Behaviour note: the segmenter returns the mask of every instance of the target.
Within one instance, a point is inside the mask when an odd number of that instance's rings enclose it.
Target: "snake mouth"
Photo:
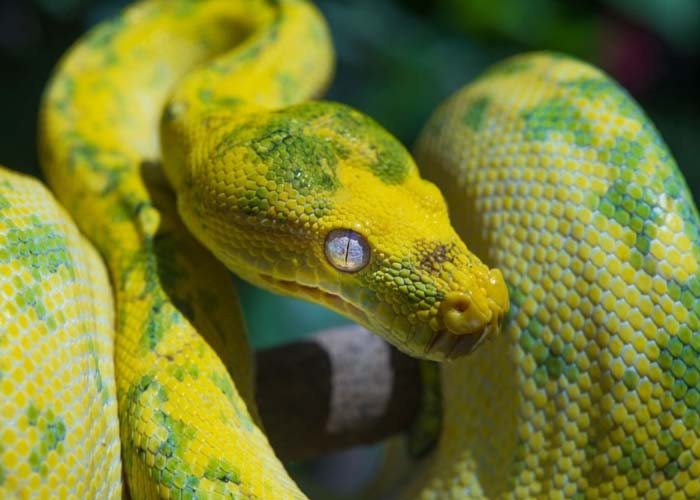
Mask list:
[[[340,296],[313,286],[304,285],[294,281],[276,279],[268,275],[259,274],[259,277],[264,281],[269,284],[270,288],[283,294],[301,298],[316,303],[318,303],[343,315],[358,323],[365,325],[369,324],[369,318],[365,312]]]
[[[423,349],[422,355],[412,350],[412,355],[436,361],[451,361],[473,353],[482,343],[492,336],[497,335],[502,325],[503,315],[499,314],[494,321],[487,324],[479,331],[470,334],[458,335],[452,333],[446,328],[433,332],[429,340]],[[371,330],[369,317],[365,312],[339,295],[324,290],[318,287],[301,284],[295,281],[278,279],[266,274],[258,274],[259,279],[266,283],[270,289],[279,293],[296,297],[320,304],[341,314],[367,327]],[[402,350],[402,346],[396,345]]]
[[[438,361],[447,360],[454,360],[472,353],[485,341],[489,338],[498,334],[502,325],[503,315],[499,315],[496,321],[488,324],[480,331],[471,334],[461,335],[456,335],[449,332],[446,328],[434,332],[431,338],[424,348],[424,357]]]

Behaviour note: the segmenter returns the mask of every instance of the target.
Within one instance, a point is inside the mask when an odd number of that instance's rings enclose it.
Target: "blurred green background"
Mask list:
[[[338,56],[337,76],[328,97],[354,106],[374,117],[410,147],[432,109],[443,99],[470,80],[492,62],[519,51],[548,49],[568,52],[604,68],[631,92],[658,126],[684,172],[697,201],[700,190],[700,0],[369,0],[322,0],[317,2],[330,23]],[[86,29],[130,3],[124,0],[0,0],[0,111],[0,163],[39,176],[35,144],[36,114],[41,92],[59,55]],[[344,322],[342,318],[315,306],[270,295],[242,284],[242,298],[255,346],[264,347],[302,336],[315,329]],[[334,468],[326,463],[323,477],[332,477]],[[336,486],[345,480],[336,478]]]

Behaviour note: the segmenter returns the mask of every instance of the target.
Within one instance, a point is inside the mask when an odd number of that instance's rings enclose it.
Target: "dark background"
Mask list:
[[[548,49],[567,52],[602,67],[619,81],[636,97],[660,130],[676,158],[697,200],[700,193],[700,0],[568,0],[322,0],[317,3],[330,23],[338,56],[338,70],[328,97],[354,106],[374,117],[409,147],[431,111],[444,98],[469,81],[492,62],[519,51]],[[58,57],[86,29],[130,3],[124,0],[0,0],[0,164],[38,176],[35,136],[37,108],[41,92]],[[258,348],[296,338],[320,327],[341,323],[346,320],[315,306],[270,295],[242,284],[242,297],[254,343]],[[368,472],[368,454],[346,455],[341,475],[332,460],[306,467],[306,471],[323,471],[322,478],[339,486],[357,484],[357,476]],[[348,468],[348,456],[364,464],[364,468]]]

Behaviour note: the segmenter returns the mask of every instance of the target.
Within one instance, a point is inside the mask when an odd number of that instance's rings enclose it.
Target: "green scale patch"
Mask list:
[[[334,148],[323,138],[305,133],[297,128],[293,127],[287,127],[279,123],[272,123],[269,128],[251,142],[251,148],[259,159],[268,166],[267,178],[281,185],[285,184],[290,185],[303,196],[319,190],[332,191],[338,187],[336,172],[338,159]]]
[[[651,241],[657,234],[658,223],[662,213],[658,205],[658,195],[649,187],[642,187],[632,182],[630,169],[622,169],[621,178],[612,182],[607,191],[600,197],[593,194],[589,194],[586,201],[589,209],[600,213],[608,218],[617,222],[623,227],[631,229],[635,235],[634,240],[625,242],[632,248],[630,262],[636,270],[642,268],[649,255]]]
[[[64,266],[69,269],[73,268],[69,253],[68,245],[60,229],[53,225],[44,223],[35,215],[31,215],[29,221],[32,226],[25,228],[20,228],[14,225],[10,225],[7,235],[7,242],[12,250],[12,260],[18,260],[22,268],[30,269],[31,275],[37,279],[57,272],[60,266]],[[6,255],[0,255],[0,259],[5,260]]]
[[[151,296],[151,308],[142,326],[142,334],[139,341],[140,348],[149,351],[153,351],[166,334],[169,329],[184,322],[186,316],[192,318],[192,307],[183,300],[173,301],[171,296],[173,280],[183,276],[182,271],[174,271],[176,267],[174,262],[175,254],[167,251],[174,248],[172,244],[174,240],[171,233],[158,232],[155,236],[144,235],[143,247],[130,255],[126,266],[120,274],[120,287],[125,288],[132,274],[143,274],[143,288],[139,292],[140,296]],[[168,270],[173,270],[173,274],[168,274]],[[119,320],[126,321],[123,315]]]
[[[486,113],[490,104],[490,97],[484,96],[475,99],[470,103],[467,106],[462,118],[463,123],[470,127],[475,132],[480,131],[483,124]]]
[[[265,185],[255,185],[242,193],[238,200],[238,208],[247,215],[267,214],[271,208],[275,206],[278,217],[287,218],[287,210],[284,203],[279,200],[280,193],[290,188],[294,190],[296,198],[300,200],[311,199],[307,207],[308,212],[318,217],[324,215],[329,208],[331,195],[340,185],[337,176],[338,156],[332,145],[324,139],[305,130],[304,123],[292,113],[290,110],[254,116],[225,135],[221,142],[215,147],[213,159],[222,158],[230,151],[240,148],[244,148],[245,161],[262,168],[264,177],[269,182]],[[259,169],[250,169],[251,175],[258,175]]]
[[[426,270],[421,263],[409,258],[404,258],[399,261],[380,261],[379,259],[372,261],[370,271],[364,275],[361,286],[370,291],[364,298],[367,302],[367,307],[372,308],[379,302],[383,302],[398,297],[393,291],[398,290],[403,299],[401,303],[392,304],[395,310],[406,316],[422,310],[430,310],[434,305],[444,299],[444,293],[437,289],[432,282],[431,274],[433,270]]]
[[[622,116],[634,119],[642,123],[648,123],[648,121],[639,107],[624,89],[614,82],[606,78],[595,78],[585,77],[578,79],[564,81],[559,84],[564,88],[574,92],[575,97],[582,97],[592,101],[604,102],[606,109],[613,109]]]
[[[240,484],[240,477],[231,464],[223,460],[215,458],[211,458],[204,472],[204,478],[214,481],[218,481],[226,483],[230,482]]]
[[[280,200],[280,193],[291,188],[294,192],[294,198],[305,204],[304,211],[308,216],[321,217],[327,214],[332,204],[333,193],[340,187],[338,172],[341,161],[347,161],[354,168],[366,168],[387,184],[401,184],[413,167],[410,156],[401,144],[371,119],[338,103],[301,103],[280,111],[255,115],[226,134],[214,150],[212,157],[219,160],[238,148],[244,148],[244,160],[262,167],[267,184],[251,186],[238,197],[238,208],[247,215],[268,214],[273,208],[277,218],[286,219],[289,215],[287,205]],[[258,171],[251,170],[251,174],[257,175]]]
[[[147,462],[146,453],[153,453],[154,467],[158,472],[157,480],[172,491],[178,491],[181,498],[198,499],[198,488],[201,480],[193,472],[183,457],[189,445],[195,437],[197,431],[183,422],[172,417],[161,409],[154,413],[155,423],[165,429],[165,439],[157,443],[149,444],[149,451],[139,446],[135,451],[143,462]],[[240,483],[239,475],[233,466],[224,460],[216,459],[210,459],[204,472],[204,478],[225,483]],[[133,388],[134,394],[141,394],[150,388],[155,389],[161,400],[161,388],[151,379],[145,377]]]
[[[244,100],[239,97],[226,95],[221,96],[217,95],[210,89],[200,89],[197,94],[200,103],[215,109],[228,109],[230,110],[245,103]],[[166,113],[172,114],[172,109],[169,107]],[[166,116],[166,120],[170,118],[170,116]]]
[[[592,140],[591,124],[583,118],[579,109],[566,98],[557,97],[546,100],[535,107],[522,113],[524,121],[524,140],[529,141],[543,141],[547,139],[550,132],[559,132],[563,134],[572,134],[574,142],[577,146],[584,147],[590,145]]]
[[[649,254],[651,242],[657,235],[658,228],[663,226],[666,211],[662,206],[670,197],[674,202],[674,208],[684,221],[687,235],[697,249],[699,243],[697,216],[689,195],[667,150],[654,130],[648,127],[641,132],[639,141],[629,141],[618,137],[612,148],[599,151],[599,159],[620,167],[620,178],[614,181],[603,196],[589,198],[589,207],[635,232],[635,240],[627,242],[632,248],[630,263],[637,269],[642,268],[651,275],[657,274],[656,259]],[[678,335],[671,337],[662,329],[656,336],[655,342],[659,349],[657,364],[663,371],[661,379],[662,388],[661,403],[666,410],[658,418],[662,429],[656,440],[667,461],[661,469],[666,479],[672,479],[681,471],[688,469],[692,463],[691,454],[678,439],[673,438],[668,428],[676,420],[681,420],[688,429],[700,436],[700,394],[698,390],[700,379],[700,334],[696,333],[700,324],[700,278],[695,276],[683,284],[672,280],[668,283],[668,296],[676,303],[682,303],[689,313],[686,323],[680,327]],[[657,469],[654,456],[649,456],[628,437],[622,445],[623,456],[617,464],[618,472],[626,476],[631,485],[646,477],[650,477]],[[664,159],[671,167],[659,166],[659,174],[642,187],[633,181],[635,169],[646,157],[647,148],[651,148],[657,157]],[[623,114],[641,119],[641,112],[629,101],[618,108]],[[639,380],[635,372],[628,372],[623,380],[628,390],[635,390]]]
[[[148,315],[144,321],[142,329],[143,333],[140,339],[139,344],[142,349],[149,351],[154,351],[158,344],[165,336],[169,329],[178,324],[182,324],[183,320],[180,311],[174,308],[167,297],[161,291],[156,296],[152,298],[152,305]]]
[[[356,166],[360,168],[366,167],[386,184],[402,184],[412,167],[410,155],[398,140],[397,140],[376,122],[367,116],[347,106],[337,103],[322,103],[321,108],[323,113],[312,127],[317,126],[327,128],[334,136],[331,140],[342,158],[346,158],[353,152],[360,150],[367,150],[367,156]]]
[[[29,458],[29,463],[33,471],[38,473],[43,477],[48,476],[48,468],[45,462],[50,452],[56,450],[58,454],[63,454],[63,442],[66,436],[66,427],[63,419],[53,413],[50,408],[42,413],[34,404],[30,404],[26,410],[26,414],[29,425],[38,429],[40,434],[38,445],[32,448]]]
[[[246,408],[242,407],[241,406],[236,396],[236,391],[232,381],[228,373],[224,372],[219,373],[219,372],[212,371],[210,374],[210,379],[215,386],[220,390],[231,404],[237,416],[238,420],[246,431],[249,432],[254,429],[254,424],[247,412]]]
[[[123,183],[124,176],[133,169],[131,162],[124,154],[116,151],[107,151],[99,146],[87,141],[82,137],[70,131],[62,139],[69,145],[67,163],[69,172],[73,174],[80,172],[80,168],[87,168],[90,172],[98,174],[102,177],[102,186],[101,195],[107,195],[115,191],[119,185]],[[117,207],[117,218],[109,220],[121,221],[129,219],[133,211],[125,207]]]
[[[43,292],[41,288],[41,282],[52,274],[58,273],[63,281],[69,282],[75,279],[74,270],[67,241],[63,235],[61,228],[42,222],[37,215],[30,215],[31,226],[24,228],[20,228],[10,220],[5,220],[8,228],[4,238],[0,242],[0,262],[8,263],[19,260],[21,267],[28,270],[32,278],[29,282],[16,275],[12,276],[12,284],[16,291],[15,296],[15,302],[19,309],[23,310],[29,307],[33,308],[39,319],[45,322],[48,330],[54,330],[58,324],[63,322],[63,313],[60,309],[55,316],[49,314],[43,300]],[[1,205],[4,199],[0,199]]]
[[[554,337],[549,346],[542,341],[542,332],[545,327],[536,317],[532,317],[527,325],[520,334],[519,341],[521,347],[526,354],[531,354],[537,364],[533,377],[538,386],[543,387],[547,380],[557,380],[561,375],[565,376],[568,382],[575,383],[579,375],[579,371],[576,365],[577,350],[571,344],[563,342],[560,337]]]
[[[637,269],[643,269],[651,275],[657,275],[656,260],[650,253],[651,242],[665,221],[668,199],[673,200],[674,208],[684,221],[686,234],[697,249],[699,241],[697,213],[676,166],[655,130],[646,124],[635,141],[617,137],[613,144],[597,148],[598,159],[618,171],[618,177],[602,195],[587,194],[585,200],[587,207],[633,231],[634,238],[626,242],[632,249],[630,263]],[[658,354],[657,364],[662,369],[660,402],[664,411],[656,418],[658,430],[655,440],[659,447],[658,452],[638,445],[632,436],[627,436],[620,445],[621,457],[615,464],[618,474],[626,477],[629,484],[633,485],[661,470],[666,479],[672,479],[693,464],[692,454],[670,431],[671,425],[679,419],[691,431],[700,436],[700,280],[700,276],[694,276],[685,283],[669,281],[667,295],[676,303],[681,303],[690,314],[676,336],[671,336],[662,328],[654,339]],[[550,99],[523,113],[527,140],[546,140],[552,131],[570,135],[577,146],[591,146],[591,127],[569,99],[577,96],[603,100],[611,109],[615,109],[622,115],[648,123],[641,111],[616,84],[605,80],[586,79],[562,84],[565,88],[575,89],[577,95]],[[534,316],[520,334],[519,343],[524,352],[532,355],[537,364],[533,380],[542,387],[548,379],[555,379],[563,374],[570,382],[575,382],[579,373],[574,364],[576,352],[572,346],[564,345],[556,336],[548,346],[542,340],[543,325]],[[640,378],[635,370],[629,368],[618,382],[610,374],[604,375],[599,382],[604,393],[637,390]],[[638,184],[637,167],[649,158],[650,153],[659,158],[658,174],[643,185]],[[609,443],[592,435],[586,450],[590,462],[595,464],[595,458],[608,452]],[[619,427],[610,415],[602,415],[596,425],[596,435],[606,436]],[[525,467],[526,447],[522,444],[514,467],[516,474]],[[609,471],[594,468],[589,474],[592,481],[605,480]],[[524,301],[525,295],[513,289],[510,298],[515,309]],[[665,457],[663,465],[657,465],[658,455]]]
[[[157,424],[165,428],[167,433],[166,439],[159,444],[155,451],[155,465],[160,473],[159,482],[172,490],[177,489],[183,498],[196,498],[197,490],[199,483],[199,478],[192,474],[191,468],[184,458],[184,454],[190,441],[194,439],[197,430],[159,410],[154,413],[154,419]]]

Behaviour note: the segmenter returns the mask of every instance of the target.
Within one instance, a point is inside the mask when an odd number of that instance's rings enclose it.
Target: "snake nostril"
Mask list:
[[[441,305],[441,311],[443,320],[446,327],[451,333],[458,335],[468,334],[477,331],[483,327],[486,319],[483,314],[472,300],[467,294],[460,292],[451,292],[446,294]]]
[[[455,302],[453,306],[454,310],[458,311],[459,312],[464,312],[469,309],[470,305],[470,304],[469,300],[465,297],[463,300],[459,300]]]

